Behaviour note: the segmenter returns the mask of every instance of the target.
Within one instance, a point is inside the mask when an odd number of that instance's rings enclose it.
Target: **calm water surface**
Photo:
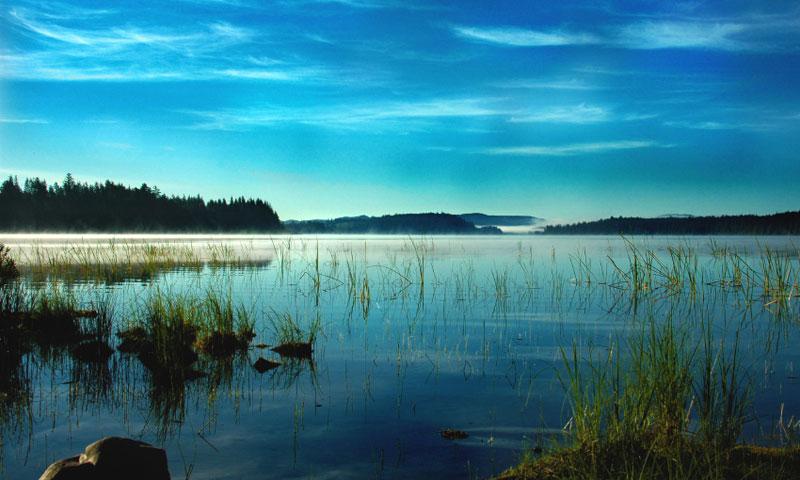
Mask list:
[[[685,325],[712,325],[716,340],[731,342],[739,332],[745,368],[754,387],[754,408],[744,438],[771,444],[780,415],[800,415],[800,364],[797,299],[774,305],[756,288],[748,291],[729,282],[734,257],[750,265],[754,279],[762,268],[760,253],[768,249],[787,262],[793,282],[800,268],[797,237],[633,238],[636,248],[653,253],[662,266],[671,264],[669,247],[686,249],[694,263],[697,286],[670,290],[656,277],[641,294],[632,295],[621,272],[629,271],[631,247],[620,237],[403,237],[125,236],[0,236],[20,261],[27,283],[59,282],[74,291],[86,307],[99,298],[113,298],[115,331],[135,317],[137,306],[156,289],[174,295],[205,292],[209,287],[228,290],[256,316],[256,343],[272,344],[275,339],[270,318],[287,312],[306,326],[319,317],[322,327],[311,362],[291,362],[261,375],[251,365],[259,356],[279,360],[270,350],[254,348],[227,362],[201,358],[198,365],[208,375],[187,383],[180,397],[162,398],[137,358],[115,353],[104,366],[82,364],[65,355],[46,358],[32,354],[24,358],[25,391],[4,397],[0,429],[3,479],[34,479],[54,460],[74,455],[100,436],[125,435],[163,446],[167,450],[173,478],[486,478],[515,463],[526,446],[545,445],[562,436],[570,412],[559,379],[562,348],[602,349],[650,320],[674,319]],[[84,265],[52,272],[31,263],[56,252],[73,252],[61,258],[88,258],[87,251],[112,248],[142,243],[189,249],[199,257],[192,265],[163,265],[145,272],[92,269]],[[439,436],[443,428],[456,428],[470,433],[466,440],[448,441]],[[223,258],[243,260],[234,265],[219,260]]]

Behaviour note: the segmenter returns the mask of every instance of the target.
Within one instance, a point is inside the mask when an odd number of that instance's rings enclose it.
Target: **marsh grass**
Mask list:
[[[19,271],[15,262],[10,253],[10,249],[0,242],[0,285],[16,280],[19,276]]]
[[[729,344],[718,339],[710,321],[701,325],[700,339],[692,335],[694,331],[670,318],[659,322],[650,317],[636,334],[603,348],[592,346],[582,349],[576,344],[561,350],[563,368],[558,375],[566,392],[571,414],[566,427],[568,441],[541,458],[529,457],[518,467],[507,472],[500,478],[577,478],[728,479],[750,469],[754,472],[766,469],[780,476],[780,470],[764,460],[763,451],[745,450],[737,444],[750,407],[751,389],[739,356],[739,331],[735,332]],[[788,462],[790,471],[796,474],[800,465],[790,457],[775,456],[773,460]]]
[[[156,376],[156,383],[169,384],[181,384],[193,375],[192,366],[197,359],[197,355],[193,349],[201,319],[197,303],[185,294],[174,294],[157,288],[150,292],[137,313],[136,327],[120,332],[120,339],[136,344],[129,349],[138,355],[143,364]]]
[[[276,344],[291,343],[299,343],[304,342],[313,344],[316,340],[321,331],[322,324],[319,314],[304,328],[289,312],[278,312],[273,310],[269,315],[269,321],[272,329]]]
[[[45,281],[51,278],[57,278],[63,281],[83,281],[117,283],[128,279],[151,280],[166,272],[181,270],[200,272],[205,267],[215,268],[257,266],[266,265],[266,260],[256,260],[247,256],[246,249],[237,249],[230,245],[211,243],[200,246],[177,243],[165,243],[151,244],[136,242],[120,242],[112,240],[107,243],[77,244],[49,246],[45,244],[37,244],[20,251],[18,265],[23,274],[30,275],[35,281]]]
[[[250,311],[242,304],[234,305],[232,290],[221,291],[209,288],[201,305],[202,317],[196,346],[202,352],[216,357],[232,355],[238,351],[246,350],[254,336],[255,321]]]

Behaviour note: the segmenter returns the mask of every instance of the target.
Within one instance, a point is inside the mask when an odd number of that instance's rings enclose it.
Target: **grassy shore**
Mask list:
[[[702,442],[686,441],[679,452],[666,452],[652,449],[647,443],[635,443],[617,444],[608,442],[588,447],[570,447],[556,450],[536,458],[530,457],[498,476],[496,480],[614,479],[764,479],[787,480],[800,478],[800,447],[762,447],[750,445],[737,445],[723,452],[709,451]]]
[[[731,337],[719,338],[710,321],[689,327],[684,322],[650,318],[639,332],[601,349],[573,345],[571,349],[562,349],[563,368],[561,378],[570,407],[571,416],[564,429],[566,436],[546,450],[528,451],[519,464],[496,478],[533,480],[558,479],[695,479],[717,480],[758,478],[781,479],[800,478],[800,450],[782,420],[778,433],[778,448],[739,443],[745,423],[750,419],[752,386],[739,358],[740,331]]]

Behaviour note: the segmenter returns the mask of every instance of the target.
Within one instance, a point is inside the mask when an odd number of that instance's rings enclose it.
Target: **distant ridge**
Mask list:
[[[466,213],[464,214],[460,214],[460,217],[477,226],[532,226],[544,220],[535,216],[517,215],[489,215],[481,213]]]
[[[601,220],[564,225],[554,225],[546,226],[542,233],[547,234],[605,234],[654,235],[658,234],[677,235],[749,234],[754,235],[793,235],[800,234],[800,210],[766,215],[734,215],[643,218],[637,217],[612,217]]]
[[[458,215],[443,213],[408,213],[374,217],[365,215],[349,217],[342,217],[324,220],[308,220],[304,221],[290,220],[284,222],[284,226],[289,232],[300,234],[306,233],[355,234],[371,233],[380,234],[498,234],[502,233],[499,229],[491,226],[479,227]]]

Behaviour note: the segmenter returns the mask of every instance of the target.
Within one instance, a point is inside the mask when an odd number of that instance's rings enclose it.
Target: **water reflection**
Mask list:
[[[78,447],[106,434],[129,435],[166,446],[175,478],[260,477],[383,477],[387,478],[488,476],[515,462],[522,448],[564,435],[565,405],[559,378],[561,348],[574,344],[607,348],[621,332],[634,331],[650,320],[677,319],[698,333],[709,324],[720,341],[738,334],[744,337],[748,371],[756,385],[754,421],[748,424],[745,436],[765,440],[783,406],[784,417],[800,413],[800,391],[794,379],[799,354],[785,347],[798,341],[796,284],[800,262],[788,239],[768,241],[778,256],[765,264],[755,240],[731,239],[729,246],[676,243],[674,239],[650,239],[636,246],[642,254],[634,261],[624,239],[588,239],[553,247],[539,239],[508,239],[346,239],[286,239],[253,241],[248,262],[149,265],[147,269],[101,265],[52,270],[22,265],[27,285],[67,288],[82,310],[114,305],[93,319],[82,319],[76,332],[42,331],[23,343],[14,335],[3,335],[0,389],[4,475],[10,478],[36,477],[48,461],[73,454]],[[203,294],[211,286],[231,291],[232,300],[253,309],[256,337],[248,350],[221,357],[200,353],[190,362],[156,366],[135,352],[115,352],[105,359],[75,355],[76,340],[120,346],[116,333],[130,328],[142,304],[156,288],[174,297]],[[306,328],[317,318],[321,325],[312,358],[282,357],[270,350],[278,341],[270,319],[271,312],[288,313]],[[438,434],[448,427],[469,432],[469,439],[450,443]],[[253,367],[260,358],[276,364],[261,370]]]

